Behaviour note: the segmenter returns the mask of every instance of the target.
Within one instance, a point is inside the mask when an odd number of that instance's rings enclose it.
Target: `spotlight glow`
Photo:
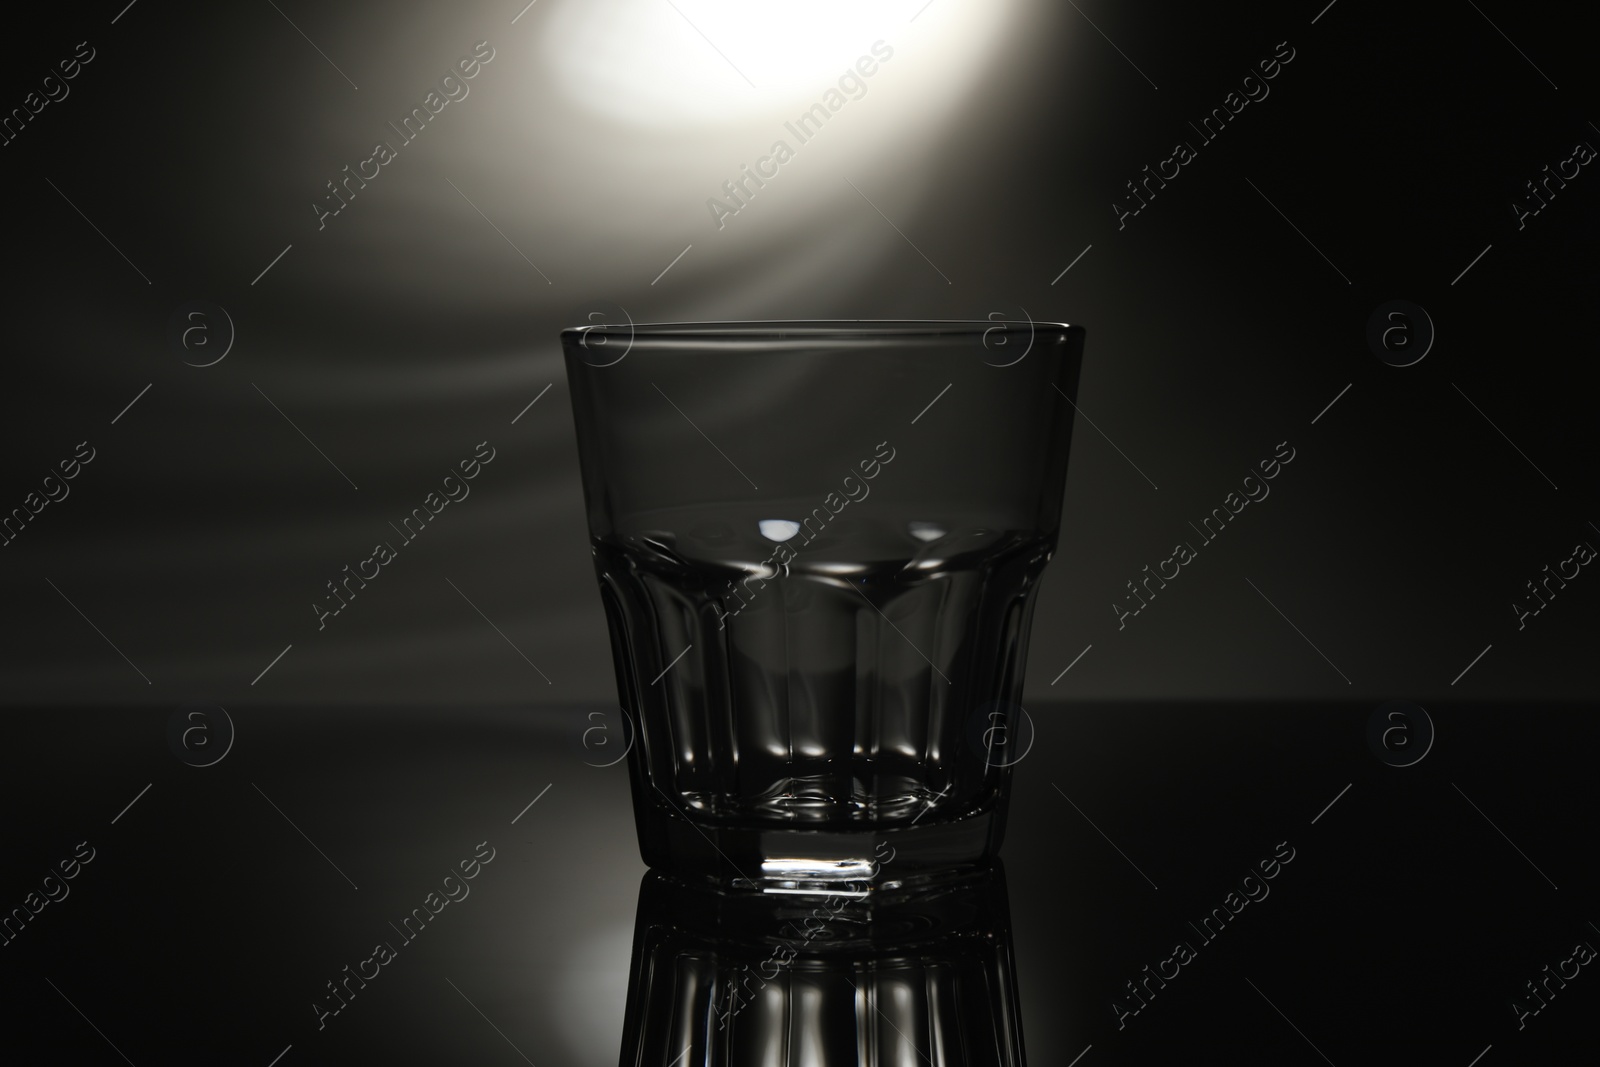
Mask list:
[[[775,111],[822,93],[881,40],[898,53],[915,39],[917,51],[956,67],[967,66],[1005,20],[1011,2],[961,3],[945,0],[946,10],[927,10],[926,0],[585,0],[557,5],[543,35],[547,58],[562,90],[593,110],[635,124],[650,126],[717,124]]]

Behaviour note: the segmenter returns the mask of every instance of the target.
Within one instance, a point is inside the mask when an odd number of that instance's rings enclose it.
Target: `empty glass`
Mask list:
[[[563,331],[593,555],[610,632],[620,701],[633,729],[629,759],[640,850],[649,865],[687,876],[778,890],[857,893],[988,860],[1001,845],[1010,768],[1032,742],[1020,701],[1034,589],[1056,546],[1082,347],[1081,327],[1033,322],[800,321],[594,326]]]

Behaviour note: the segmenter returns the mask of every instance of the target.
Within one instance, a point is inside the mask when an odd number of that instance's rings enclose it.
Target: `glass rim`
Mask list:
[[[579,343],[588,334],[597,333],[633,338],[711,338],[736,341],[788,340],[790,334],[800,338],[902,338],[965,336],[980,337],[995,329],[1011,332],[1026,329],[1036,332],[1043,330],[1083,334],[1083,326],[1061,322],[1025,319],[985,320],[946,319],[795,319],[791,320],[718,320],[695,322],[633,323],[607,323],[565,328],[561,330],[561,339]]]

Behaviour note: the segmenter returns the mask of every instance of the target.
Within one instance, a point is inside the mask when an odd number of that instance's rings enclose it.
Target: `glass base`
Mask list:
[[[653,803],[638,815],[641,856],[655,870],[687,880],[733,889],[753,889],[776,894],[786,893],[862,897],[879,890],[922,884],[932,878],[983,866],[996,857],[1003,838],[1004,817],[997,804],[963,819],[917,824],[900,828],[827,831],[779,828],[723,827],[690,821],[681,813]]]

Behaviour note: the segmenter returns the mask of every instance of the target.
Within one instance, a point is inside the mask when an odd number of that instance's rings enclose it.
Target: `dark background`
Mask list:
[[[838,10],[790,27],[736,6],[561,2],[495,5],[171,5],[143,0],[14,17],[0,46],[0,110],[9,113],[86,39],[96,56],[0,153],[9,257],[0,512],[10,513],[85,439],[97,456],[0,554],[9,620],[3,648],[5,909],[86,837],[105,854],[1,954],[16,1042],[120,1062],[46,976],[136,1064],[181,1055],[266,1064],[272,1056],[518,1062],[439,976],[473,975],[480,1007],[537,1063],[605,1063],[615,1052],[638,866],[622,773],[584,767],[585,709],[615,708],[609,648],[590,566],[558,329],[601,320],[1020,317],[1081,323],[1089,330],[1060,544],[1038,597],[1028,691],[1040,745],[1020,770],[1008,861],[1029,1052],[1040,1062],[1126,1056],[1158,1038],[1322,1062],[1238,976],[1247,976],[1337,1064],[1401,1041],[1467,1062],[1483,1048],[1530,1063],[1576,1035],[1583,981],[1517,1037],[1509,997],[1592,927],[1594,599],[1586,569],[1521,631],[1511,604],[1583,539],[1598,544],[1591,378],[1597,203],[1588,166],[1519,231],[1511,205],[1525,182],[1599,138],[1586,16],[1561,5],[1179,4],[907,3],[846,27],[815,62],[788,54]],[[317,1034],[303,1004],[444,866],[499,835],[507,844],[447,950]],[[1179,924],[1284,838],[1307,848],[1248,932],[1118,1036],[1108,1002]],[[880,37],[894,58],[721,230],[704,205]],[[498,458],[398,561],[320,632],[312,603],[484,439]],[[1113,602],[1285,439],[1297,458],[1146,610],[1119,631]],[[311,204],[480,40],[495,59],[321,231]],[[1284,40],[1296,58],[1122,230],[1111,204]],[[232,708],[240,736],[225,763],[185,768],[166,747],[168,715],[194,700]],[[1370,710],[1394,698],[1428,706],[1439,740],[1419,765],[1385,767],[1364,741]],[[1421,363],[1388,366],[1365,337],[1373,309],[1400,298],[1425,308],[1438,335]],[[237,334],[228,355],[172,342],[173,314],[197,299],[225,309]],[[362,886],[353,893],[262,798],[266,794]],[[1159,891],[1132,873],[1085,815],[1149,872]],[[508,818],[549,783],[553,791],[511,830]],[[153,788],[114,828],[107,821],[148,782]]]

